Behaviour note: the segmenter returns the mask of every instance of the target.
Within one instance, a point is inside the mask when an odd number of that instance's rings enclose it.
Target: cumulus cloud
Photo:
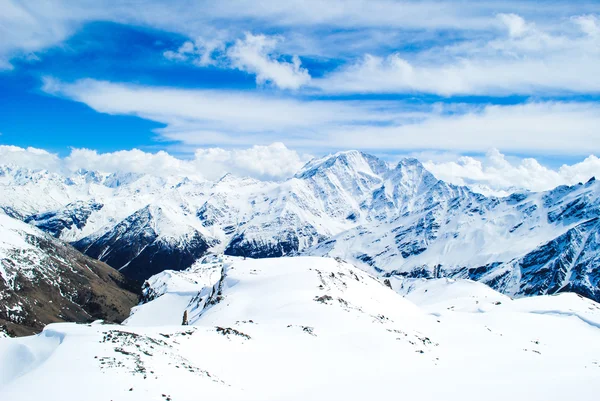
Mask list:
[[[512,161],[496,149],[492,149],[482,158],[462,156],[453,161],[435,161],[431,160],[424,162],[425,167],[440,179],[459,185],[467,185],[480,192],[486,194],[505,195],[516,189],[523,189],[533,191],[545,191],[560,185],[574,185],[581,182],[586,182],[592,177],[600,177],[600,159],[592,154],[582,161],[571,165],[563,165],[557,169],[551,169],[538,162],[535,158],[513,159]]]
[[[152,153],[137,149],[103,153],[88,149],[72,149],[69,155],[63,158],[41,149],[0,145],[0,165],[9,165],[37,170],[46,170],[58,173],[72,173],[80,169],[110,173],[119,172],[167,176],[185,177],[199,179],[216,180],[228,173],[264,180],[280,180],[290,177],[312,157],[289,149],[283,143],[274,143],[267,146],[255,146],[245,149],[198,148],[192,158],[186,159],[178,158],[164,151]]]
[[[228,173],[240,176],[248,176],[256,178],[269,180],[287,178],[293,176],[311,157],[307,155],[302,155],[293,150],[288,149],[283,143],[274,143],[269,146],[256,146],[246,149],[238,149],[228,150],[217,148],[198,149],[195,153],[193,162],[198,171],[202,171],[209,179],[214,179]]]
[[[299,154],[295,151],[288,149],[283,143],[274,143],[267,146],[255,146],[245,149],[201,148],[196,150],[192,159],[183,159],[177,158],[164,151],[150,153],[135,149],[128,151],[121,151],[106,153],[99,153],[95,150],[81,149],[73,149],[70,155],[61,161],[69,171],[74,171],[80,168],[105,172],[130,172],[144,174],[182,176],[216,180],[228,173],[240,176],[245,176],[267,180],[280,180],[291,176],[308,160],[308,156]]]
[[[600,76],[597,72],[600,67],[600,48],[597,40],[600,27],[597,17],[588,15],[569,19],[558,27],[542,28],[514,14],[499,14],[497,20],[503,34],[491,36],[487,41],[474,38],[451,45],[437,46],[410,54],[395,53],[385,57],[366,55],[356,63],[345,66],[312,83],[328,92],[392,93],[399,92],[424,92],[447,96],[465,94],[492,94],[496,95],[552,93],[600,93]]]
[[[268,37],[264,35],[254,35],[250,33],[246,33],[245,38],[236,40],[235,44],[229,49],[228,54],[233,67],[256,75],[256,80],[258,84],[262,84],[270,82],[282,89],[297,89],[302,86],[307,84],[311,78],[307,70],[301,67],[301,63],[299,57],[294,55],[291,62],[279,60],[272,55],[281,39],[276,37]]]
[[[61,160],[64,168],[70,171],[75,171],[79,169],[112,173],[113,172],[127,172],[143,174],[186,176],[200,177],[199,172],[195,170],[188,160],[181,160],[171,155],[164,151],[153,153],[146,152],[136,149],[104,153],[99,153],[95,150],[74,148],[67,157]]]
[[[53,171],[60,169],[61,161],[57,155],[44,150],[31,147],[25,148],[21,148],[16,146],[6,145],[0,145],[0,163],[3,165],[10,165],[29,168],[38,170],[43,169]]]

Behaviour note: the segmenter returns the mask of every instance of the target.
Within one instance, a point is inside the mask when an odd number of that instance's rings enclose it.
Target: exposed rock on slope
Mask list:
[[[185,269],[200,257],[204,255],[210,246],[204,236],[197,230],[176,219],[170,219],[169,213],[164,208],[147,206],[128,217],[99,238],[87,237],[72,244],[89,256],[105,262],[119,270],[128,277],[138,280],[142,280],[153,274],[159,273],[167,268],[178,270]],[[169,235],[168,231],[175,231],[176,235]]]
[[[23,335],[39,332],[48,323],[65,321],[76,322],[88,322],[98,319],[119,322],[127,317],[130,309],[137,301],[137,285],[107,265],[85,256],[72,247],[22,222],[0,213],[0,325],[11,335]]]

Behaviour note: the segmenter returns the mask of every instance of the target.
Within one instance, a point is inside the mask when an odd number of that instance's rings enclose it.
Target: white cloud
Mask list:
[[[155,28],[183,34],[192,38],[201,37],[210,38],[217,25],[229,26],[235,37],[256,25],[265,27],[306,25],[311,23],[347,24],[353,21],[360,25],[374,25],[378,15],[385,15],[386,8],[398,11],[399,7],[382,0],[375,0],[376,4],[371,15],[367,18],[357,11],[366,3],[362,0],[350,3],[343,0],[346,7],[340,8],[340,1],[306,3],[298,1],[261,1],[258,7],[255,1],[235,0],[225,3],[202,1],[173,0],[168,2],[157,0],[126,2],[115,0],[57,0],[50,2],[34,0],[0,0],[0,69],[12,68],[10,60],[60,44],[88,21],[107,21]],[[446,16],[438,23],[458,25],[459,16],[450,17]],[[397,19],[387,18],[387,22],[398,26],[403,14],[396,12]],[[415,5],[411,14],[417,13],[424,14],[426,7]],[[318,14],[313,11],[315,6],[321,10]]]
[[[591,152],[600,153],[600,133],[597,128],[600,124],[600,104],[593,102],[584,103],[570,102],[534,102],[523,104],[502,106],[498,105],[479,106],[451,113],[444,113],[444,105],[438,110],[434,107],[429,115],[416,121],[399,125],[379,126],[350,126],[338,127],[327,132],[327,136],[321,138],[321,143],[343,143],[346,147],[355,148],[418,150],[422,149],[464,152],[484,152],[488,149],[495,147],[508,152],[519,152],[533,154],[562,154],[585,155]]]
[[[212,180],[216,180],[228,173],[264,180],[280,180],[290,177],[302,167],[311,157],[289,149],[281,143],[274,143],[267,146],[255,146],[245,149],[198,148],[191,159],[178,158],[164,151],[153,153],[145,152],[137,149],[103,153],[88,149],[73,149],[67,157],[61,158],[57,155],[40,149],[32,148],[25,149],[13,146],[0,146],[0,165],[13,165],[37,170],[41,169],[61,173],[72,173],[80,169],[107,173],[120,172],[146,174],[157,176],[173,176]]]
[[[252,148],[227,150],[218,148],[197,149],[194,156],[194,164],[198,170],[203,172],[209,179],[215,179],[228,172],[240,176],[250,176],[256,178],[269,180],[287,178],[293,176],[311,157],[307,155],[302,155],[293,150],[288,149],[283,143],[274,143],[269,146],[253,146]]]
[[[176,60],[190,60],[201,66],[217,63],[216,55],[225,53],[225,44],[235,43],[230,50],[233,66],[257,75],[257,82],[271,82],[278,87],[294,89],[311,83],[328,92],[425,92],[445,95],[460,94],[530,94],[560,92],[590,93],[600,91],[600,48],[597,44],[600,27],[596,13],[600,12],[600,6],[592,2],[558,2],[539,10],[540,6],[525,2],[476,1],[460,7],[453,1],[332,0],[325,2],[317,0],[262,1],[238,0],[219,2],[175,0],[171,2],[148,0],[142,3],[111,0],[57,0],[52,2],[0,0],[0,69],[12,68],[10,61],[15,58],[31,58],[46,48],[58,45],[89,21],[109,21],[178,33],[190,38],[180,48],[165,51],[165,57]],[[312,79],[299,60],[307,54],[313,56],[346,58],[367,53],[362,59],[318,80]],[[277,42],[277,54],[297,54],[286,62],[273,53],[273,36],[252,35],[239,40],[244,31],[269,32],[287,40]],[[450,36],[459,43],[451,46],[439,30],[454,30]],[[404,46],[414,49],[410,54],[392,51]],[[381,57],[383,49],[391,55]]]
[[[292,176],[309,158],[305,155],[301,155],[278,142],[267,146],[255,146],[245,149],[200,148],[196,150],[192,159],[179,159],[164,151],[150,153],[135,149],[128,151],[121,151],[106,153],[99,153],[95,150],[81,149],[73,149],[70,155],[61,161],[69,171],[74,171],[80,168],[105,172],[125,172],[142,173],[154,175],[171,175],[176,176],[199,177],[210,180],[216,180],[228,173],[240,176],[247,176],[259,179],[278,180]]]
[[[186,61],[192,56],[198,54],[198,52],[194,43],[190,41],[185,41],[176,51],[168,50],[163,53],[164,57],[170,60],[179,61]]]
[[[224,39],[208,39],[199,38],[194,42],[186,40],[176,51],[168,50],[163,53],[164,57],[170,60],[192,62],[198,66],[217,65],[221,68],[228,68],[237,69],[255,75],[257,84],[262,85],[270,82],[281,89],[297,89],[309,83],[311,78],[307,70],[301,67],[301,61],[297,55],[291,56],[291,62],[284,61],[277,55],[276,51],[283,38],[274,36],[256,35],[245,33],[243,39],[238,39],[233,43],[226,43]]]
[[[297,42],[287,41],[285,45],[295,47],[301,42],[315,42],[311,49],[321,51],[320,55],[328,57],[334,52],[340,52],[339,43],[330,39],[341,31],[357,30],[356,40],[343,42],[344,49],[362,51],[384,44],[380,38],[391,30],[413,31],[395,38],[410,40],[415,37],[415,30],[454,30],[466,32],[477,37],[480,33],[494,28],[494,13],[514,13],[550,23],[572,15],[599,13],[600,7],[597,3],[564,1],[544,6],[541,13],[539,5],[527,2],[507,1],[499,2],[494,0],[462,2],[458,5],[453,0],[437,1],[344,0],[231,0],[226,2],[175,0],[170,1],[152,0],[125,2],[118,0],[55,0],[51,2],[35,0],[0,0],[0,58],[6,67],[11,59],[58,45],[89,21],[106,21],[146,27],[182,34],[197,42],[196,38],[213,39],[215,30],[225,28],[228,32],[228,41],[232,41],[245,31],[279,33],[287,37],[297,37]]]
[[[203,67],[210,65],[214,65],[218,62],[215,58],[217,53],[222,52],[225,48],[225,42],[217,37],[209,40],[204,38],[198,38],[194,41],[185,41],[176,51],[168,50],[163,53],[164,57],[170,60],[177,61],[190,61],[196,65]]]
[[[193,90],[152,87],[113,83],[88,79],[70,83],[64,83],[47,77],[44,81],[43,90],[48,93],[66,97],[86,104],[97,111],[112,114],[126,114],[133,115],[167,124],[167,128],[158,131],[165,139],[184,141],[193,145],[203,145],[219,143],[247,145],[271,143],[284,132],[299,134],[303,131],[310,135],[316,127],[337,124],[357,122],[365,123],[390,121],[393,116],[386,110],[380,110],[380,103],[363,104],[355,102],[303,101],[292,98],[251,93],[241,91]]]
[[[60,158],[55,154],[50,153],[44,150],[30,147],[26,148],[21,148],[16,146],[4,145],[0,145],[0,163],[3,165],[11,165],[35,169],[43,169],[55,171],[60,167],[61,163]]]
[[[437,162],[432,160],[424,162],[425,167],[440,179],[459,185],[467,185],[483,193],[490,194],[505,195],[516,189],[524,189],[534,191],[544,191],[552,189],[560,185],[574,185],[581,182],[585,182],[594,176],[600,178],[600,159],[592,154],[581,162],[570,165],[564,165],[557,169],[552,169],[544,166],[533,158],[528,158],[511,161],[496,149],[492,149],[482,158],[463,156],[454,161]]]
[[[507,95],[511,94],[595,93],[600,92],[600,47],[597,40],[600,27],[595,16],[582,16],[552,27],[541,28],[515,14],[500,14],[497,20],[506,33],[486,40],[471,39],[448,46],[438,46],[420,51],[412,55],[397,53],[382,57],[367,54],[359,62],[345,66],[318,80],[313,80],[313,84],[328,92],[367,93],[425,92],[449,96],[459,94],[482,94]]]
[[[13,0],[0,0],[0,55],[0,70],[14,68],[10,62],[13,57],[31,57],[31,53],[48,47],[57,45],[68,37],[76,30],[79,24],[68,16],[60,5],[53,5],[48,2],[38,2],[30,7]]]
[[[592,38],[596,39],[600,37],[600,20],[597,16],[593,15],[584,15],[578,16],[573,18],[573,21],[578,24],[581,30],[582,31]]]
[[[164,151],[153,153],[146,152],[136,149],[104,153],[99,153],[95,150],[75,148],[71,150],[71,154],[62,160],[62,167],[69,171],[75,171],[81,168],[85,170],[107,172],[107,173],[118,172],[145,173],[155,175],[164,175],[187,176],[197,177],[202,176],[193,167],[189,161],[176,158]]]
[[[512,38],[518,38],[524,36],[527,32],[532,30],[534,28],[524,20],[521,16],[514,14],[499,14],[498,16],[499,20],[503,23],[508,30],[509,36]]]
[[[284,133],[286,145],[295,147],[329,149],[343,148],[402,150],[440,150],[484,152],[493,147],[510,152],[546,153],[583,155],[600,151],[600,104],[593,102],[537,102],[504,106],[438,105],[418,107],[396,101],[345,101],[341,100],[323,101],[298,100],[294,98],[233,91],[190,90],[140,86],[91,80],[84,80],[69,84],[46,78],[44,88],[46,92],[85,103],[99,112],[137,116],[166,124],[165,128],[156,131],[162,139],[179,142],[192,147],[224,144],[229,145],[248,146],[278,142]]]
[[[233,67],[256,75],[256,80],[258,84],[262,84],[271,82],[281,89],[297,89],[302,86],[308,84],[311,78],[307,70],[301,67],[301,63],[298,56],[292,56],[292,62],[282,61],[273,56],[278,43],[282,39],[274,37],[268,37],[264,35],[254,35],[247,32],[243,40],[238,39],[233,46],[229,49],[227,54],[231,61]]]

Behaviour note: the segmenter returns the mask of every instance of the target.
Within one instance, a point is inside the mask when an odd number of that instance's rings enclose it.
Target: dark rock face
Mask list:
[[[91,257],[102,261],[117,269],[121,268],[139,255],[143,250],[157,239],[158,235],[151,226],[152,217],[147,209],[142,209],[119,223],[114,228],[98,238],[85,238],[74,243],[73,246]]]
[[[270,242],[264,242],[253,240],[247,241],[242,234],[232,239],[225,251],[225,255],[255,258],[260,258],[279,257],[293,254],[298,251],[299,243],[297,236],[290,234],[274,243]]]
[[[403,258],[407,258],[414,255],[418,255],[425,251],[428,247],[429,243],[435,240],[440,226],[439,222],[437,221],[433,212],[429,212],[423,217],[418,219],[415,224],[407,228],[400,230],[396,229],[391,232],[396,231],[395,238],[395,242]]]
[[[151,243],[125,266],[119,270],[126,276],[136,280],[144,280],[164,270],[183,270],[189,267],[197,260],[206,254],[210,246],[201,235],[198,233],[188,240],[184,247],[178,247],[160,240]]]
[[[472,280],[477,281],[481,280],[485,275],[491,272],[502,264],[498,262],[494,262],[486,265],[475,268],[466,269],[466,277]]]
[[[585,217],[587,203],[581,197],[570,202],[557,210],[550,211],[548,214],[548,221],[552,223],[563,220],[572,218],[579,219]]]
[[[196,216],[202,222],[204,226],[209,227],[219,223],[219,219],[225,218],[225,214],[220,210],[214,206],[208,203],[206,203],[197,211]]]
[[[399,272],[395,271],[388,274],[414,278],[430,278],[436,276],[429,271],[438,272],[439,276],[445,276],[455,278],[466,278],[481,282],[501,292],[525,296],[553,294],[561,292],[574,292],[583,296],[600,302],[600,232],[600,218],[593,218],[574,227],[558,237],[538,247],[520,258],[507,262],[495,262],[475,268],[466,267],[458,269],[444,270],[442,266],[432,270],[428,267],[407,272]]]
[[[6,206],[0,206],[0,213],[2,213],[8,216],[18,220],[23,220],[26,218],[22,214],[10,207]]]
[[[600,301],[600,273],[597,268],[600,264],[600,240],[599,236],[600,218],[595,218],[578,225],[555,239],[539,247],[516,262],[521,274],[521,291],[524,295],[549,294],[565,291],[570,291]]]
[[[121,322],[129,316],[130,308],[136,305],[140,294],[139,283],[131,281],[107,265],[82,254],[72,247],[51,237],[39,237],[28,235],[25,240],[36,248],[27,252],[17,251],[7,257],[0,259],[0,263],[11,279],[7,280],[0,275],[0,324],[9,335],[17,336],[28,335],[41,331],[46,324],[57,322],[89,322],[100,319],[112,322]],[[38,264],[32,269],[22,269],[34,260]]]
[[[99,238],[85,238],[72,244],[88,256],[98,259],[119,270],[130,279],[139,280],[144,280],[164,270],[183,270],[189,267],[199,258],[205,255],[211,245],[199,232],[195,231],[190,235],[177,241],[169,241],[160,237],[155,228],[156,215],[147,207],[131,215]]]
[[[31,224],[58,238],[64,230],[68,230],[75,226],[80,229],[84,227],[90,215],[95,211],[102,209],[103,205],[95,202],[84,202],[80,201],[69,204],[59,211],[54,211],[32,215],[25,219],[25,222]]]

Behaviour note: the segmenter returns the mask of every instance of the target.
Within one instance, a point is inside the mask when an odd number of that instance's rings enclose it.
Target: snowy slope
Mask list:
[[[317,399],[338,400],[387,399],[452,400],[562,399],[595,400],[600,372],[600,306],[594,302],[570,293],[513,300],[476,282],[444,279],[402,281],[394,276],[391,280],[392,289],[353,266],[331,259],[299,257],[255,260],[226,257],[213,257],[197,263],[186,272],[164,272],[150,279],[146,288],[147,302],[135,309],[125,326],[52,324],[39,336],[16,339],[0,339],[0,399],[91,400],[296,400]],[[188,310],[191,326],[180,326],[184,310]]]
[[[346,151],[311,161],[293,177],[283,182],[266,182],[226,175],[215,183],[188,178],[125,174],[106,174],[82,171],[66,176],[5,166],[0,177],[0,208],[72,244],[85,253],[106,262],[131,277],[145,279],[165,269],[181,270],[191,266],[197,258],[210,252],[257,258],[302,255],[341,257],[374,274],[408,277],[443,277],[466,278],[483,282],[511,297],[572,291],[600,301],[600,275],[596,218],[600,218],[600,184],[594,180],[571,187],[562,186],[544,193],[515,193],[503,198],[490,197],[438,180],[415,159],[405,159],[392,166],[373,156],[356,151]]]
[[[122,321],[129,309],[137,301],[137,295],[130,290],[131,285],[123,276],[106,265],[83,255],[73,248],[29,225],[0,213],[0,332],[7,332],[13,335],[22,335],[38,332],[47,324],[52,322],[69,321],[85,322],[101,318],[113,321]]]

